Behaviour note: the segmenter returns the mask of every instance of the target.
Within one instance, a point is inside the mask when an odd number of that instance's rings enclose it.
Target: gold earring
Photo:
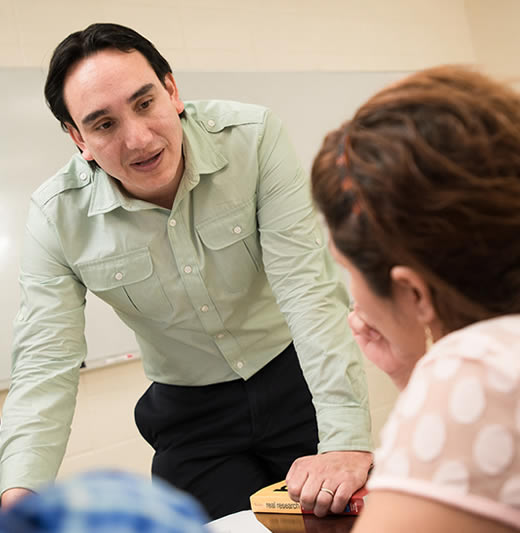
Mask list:
[[[425,325],[424,327],[425,341],[425,353],[429,351],[434,343],[434,341],[432,331],[429,325]]]

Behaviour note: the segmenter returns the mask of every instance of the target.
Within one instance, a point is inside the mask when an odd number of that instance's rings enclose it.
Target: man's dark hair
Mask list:
[[[79,61],[102,50],[109,49],[115,49],[125,52],[138,51],[144,56],[163,85],[166,74],[171,73],[172,69],[167,61],[159,52],[151,42],[132,29],[117,24],[107,23],[95,23],[80,31],[72,33],[59,44],[55,50],[51,59],[44,92],[47,103],[55,117],[60,121],[62,128],[66,131],[66,122],[75,126],[64,99],[64,80],[70,68]]]

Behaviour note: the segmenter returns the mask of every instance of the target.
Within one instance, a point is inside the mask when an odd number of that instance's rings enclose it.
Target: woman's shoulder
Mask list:
[[[429,352],[421,361],[419,366],[428,364],[433,359],[441,357],[445,354],[451,354],[459,357],[477,360],[482,358],[485,363],[492,354],[515,352],[520,346],[520,314],[506,315],[487,320],[477,322],[448,334],[435,343]]]
[[[400,396],[384,430],[381,447],[376,455],[376,467],[371,484],[372,489],[391,488],[446,502],[480,514],[501,520],[500,516],[511,516],[520,523],[520,315],[512,315],[478,323],[453,333],[441,339],[417,365],[407,386]]]
[[[451,333],[439,340],[419,362],[414,370],[409,385],[413,383],[414,379],[428,376],[432,379],[450,384],[452,379],[458,381],[467,374],[476,374],[493,389],[497,389],[507,392],[520,384],[520,315],[507,315],[501,317],[479,322]]]

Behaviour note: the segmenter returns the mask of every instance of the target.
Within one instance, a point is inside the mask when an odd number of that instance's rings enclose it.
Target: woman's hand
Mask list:
[[[362,317],[359,309],[357,303],[347,318],[355,339],[365,356],[388,375],[399,389],[403,389],[408,381],[410,375],[416,362],[414,358],[404,356],[396,347],[392,346],[384,336],[378,331],[370,326]]]

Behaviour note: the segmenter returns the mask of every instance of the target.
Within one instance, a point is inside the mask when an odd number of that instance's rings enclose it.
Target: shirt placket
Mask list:
[[[197,254],[193,242],[193,229],[184,222],[190,218],[184,215],[189,201],[189,193],[175,206],[168,220],[168,236],[173,256],[186,293],[204,331],[212,338],[223,357],[234,371],[241,376],[241,370],[245,370],[246,362],[242,357],[241,348],[234,336],[227,330],[216,305],[210,295],[200,271]]]

